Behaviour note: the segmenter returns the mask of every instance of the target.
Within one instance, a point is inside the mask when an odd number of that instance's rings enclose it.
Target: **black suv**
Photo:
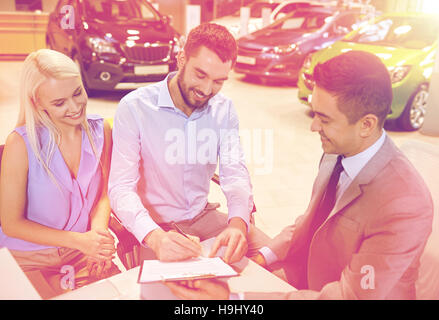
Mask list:
[[[161,15],[147,0],[59,0],[54,12],[50,14],[46,37],[47,47],[59,51],[71,57],[80,67],[84,84],[88,91],[92,89],[108,90],[119,89],[130,89],[141,86],[148,82],[160,81],[171,71],[176,70],[176,55],[182,44],[181,35],[171,27],[169,17]]]

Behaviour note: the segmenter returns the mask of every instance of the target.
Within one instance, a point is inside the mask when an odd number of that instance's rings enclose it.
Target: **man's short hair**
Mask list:
[[[203,23],[191,30],[188,36],[184,47],[184,51],[187,56],[194,56],[200,47],[203,46],[215,52],[223,62],[232,61],[232,66],[235,64],[237,55],[237,45],[235,39],[227,29],[221,25],[210,23]]]
[[[374,54],[362,51],[348,51],[316,66],[314,70],[313,77],[316,85],[336,97],[339,110],[346,115],[350,124],[355,123],[367,114],[373,114],[377,116],[379,120],[379,126],[383,126],[386,118],[390,111],[393,96],[390,75],[386,67],[378,57]]]

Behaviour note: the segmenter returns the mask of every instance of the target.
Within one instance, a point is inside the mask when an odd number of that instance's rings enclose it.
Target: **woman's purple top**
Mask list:
[[[27,201],[25,205],[25,217],[29,220],[51,228],[68,231],[81,232],[87,232],[90,214],[93,207],[99,199],[102,173],[99,161],[102,153],[104,141],[104,119],[95,115],[88,115],[87,119],[98,157],[94,153],[86,132],[82,130],[81,158],[76,180],[71,174],[56,143],[49,167],[58,184],[54,183],[44,168],[37,159],[29,144],[25,126],[16,128],[15,131],[21,135],[25,142],[28,153],[29,166],[27,188]],[[32,243],[5,235],[0,226],[0,247],[6,247],[12,250],[32,251],[46,249],[52,247]],[[45,153],[49,138],[48,129],[44,127],[37,129],[42,149],[42,158],[45,159]]]

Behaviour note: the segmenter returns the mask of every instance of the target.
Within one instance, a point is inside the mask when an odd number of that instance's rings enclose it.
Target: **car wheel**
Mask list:
[[[409,100],[404,110],[399,119],[399,126],[404,130],[409,131],[413,131],[417,130],[421,128],[424,122],[427,103],[428,95],[428,85],[424,84],[415,92]]]
[[[72,59],[78,67],[81,73],[81,77],[82,79],[83,85],[89,97],[93,95],[93,90],[92,90],[88,87],[85,79],[83,75],[81,64],[79,59],[78,54],[74,54]]]

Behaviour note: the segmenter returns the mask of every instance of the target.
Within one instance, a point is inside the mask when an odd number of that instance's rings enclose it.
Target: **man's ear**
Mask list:
[[[187,61],[185,52],[183,51],[185,50],[180,50],[178,54],[177,55],[177,66],[179,70],[182,70]]]
[[[362,138],[366,138],[372,135],[379,125],[379,120],[377,116],[373,114],[366,114],[360,121],[360,135]]]

